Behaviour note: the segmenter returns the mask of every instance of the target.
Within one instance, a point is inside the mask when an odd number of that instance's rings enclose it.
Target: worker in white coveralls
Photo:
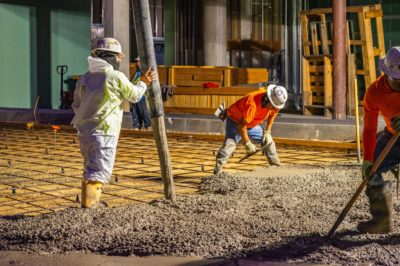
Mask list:
[[[257,148],[251,140],[262,145],[263,151],[267,158],[270,165],[280,165],[280,160],[276,150],[275,142],[273,140],[271,133],[272,126],[279,110],[283,108],[287,100],[288,96],[286,89],[281,86],[270,84],[266,89],[261,89],[244,96],[228,107],[226,117],[226,133],[224,142],[218,152],[214,170],[214,174],[219,174],[222,170],[223,166],[227,163],[229,158],[235,150],[238,142],[242,139],[246,149],[246,153],[249,154],[256,152]],[[267,118],[265,130],[261,125]]]
[[[109,182],[113,169],[116,153],[116,148],[120,132],[123,114],[123,108],[122,104],[124,99],[134,103],[141,99],[150,83],[157,78],[156,74],[152,71],[148,70],[141,75],[139,83],[132,84],[129,80],[123,73],[119,71],[119,66],[124,56],[119,41],[113,38],[105,38],[98,41],[97,46],[92,52],[92,55],[88,57],[89,71],[78,80],[74,96],[74,100],[72,105],[75,115],[71,122],[77,130],[80,143],[80,148],[84,161],[84,167],[82,187],[82,207],[87,208],[97,208],[100,203],[100,198],[104,184]]]

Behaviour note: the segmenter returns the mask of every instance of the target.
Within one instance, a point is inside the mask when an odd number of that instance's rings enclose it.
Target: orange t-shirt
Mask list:
[[[378,120],[378,115],[381,114],[385,121],[388,131],[394,135],[395,131],[391,126],[391,119],[396,116],[400,115],[400,92],[391,89],[387,81],[387,76],[381,76],[368,88],[364,97],[364,116],[363,139],[363,149],[364,153],[363,156],[364,160],[373,161],[373,157],[376,143],[376,135]]]
[[[247,122],[246,127],[251,128],[261,123],[268,118],[269,120],[269,124],[272,124],[276,116],[277,116],[278,110],[271,110],[267,108],[261,108],[261,101],[266,92],[264,89],[261,89],[246,95],[238,100],[230,106],[227,111],[227,116],[237,123],[243,118]]]

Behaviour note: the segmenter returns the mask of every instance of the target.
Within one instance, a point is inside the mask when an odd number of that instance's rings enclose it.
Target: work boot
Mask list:
[[[86,185],[82,187],[82,207],[85,208],[96,208],[100,206],[100,199],[102,191],[103,185],[105,185],[101,182],[95,181],[84,181],[85,184]]]
[[[264,155],[267,157],[268,162],[272,167],[272,165],[279,166],[281,165],[280,159],[278,154],[276,150],[275,142],[273,141],[264,149],[263,150]]]
[[[213,173],[218,174],[222,172],[223,166],[227,163],[229,158],[235,150],[237,145],[236,144],[235,140],[228,138],[227,138],[219,150],[216,157],[216,161]]]
[[[378,186],[368,186],[366,191],[366,195],[368,196],[370,207],[370,211],[372,218],[371,220],[359,223],[357,227],[358,231],[362,233],[379,234],[388,233],[392,231],[393,223],[393,219],[392,215],[393,211],[392,198],[392,188],[391,184],[388,180],[385,184]]]

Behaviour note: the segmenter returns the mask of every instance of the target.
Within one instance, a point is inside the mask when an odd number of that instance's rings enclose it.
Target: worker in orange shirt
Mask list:
[[[229,158],[235,150],[238,142],[242,139],[246,149],[246,153],[249,154],[255,153],[257,149],[250,139],[255,142],[267,147],[264,151],[270,165],[280,165],[280,160],[276,150],[275,144],[272,138],[271,129],[279,110],[283,108],[288,97],[286,89],[284,87],[271,84],[266,89],[261,89],[244,96],[231,105],[227,110],[226,127],[226,134],[224,142],[217,154],[214,174],[219,174],[222,170],[223,166],[227,163]],[[260,125],[268,118],[265,129]]]
[[[373,176],[370,173],[373,163],[381,153],[393,134],[400,130],[400,47],[393,47],[388,52],[386,56],[379,61],[379,68],[385,74],[381,76],[368,88],[364,97],[364,117],[363,140],[363,155],[362,172],[363,178],[367,178],[367,187],[366,192],[369,202],[372,219],[359,223],[358,230],[363,233],[386,233],[392,231],[393,224],[392,215],[393,210],[392,201],[392,187],[390,182],[383,179],[381,174],[392,169],[400,163],[400,139],[396,142]],[[377,126],[379,113],[383,116],[386,126],[383,132],[377,137]]]

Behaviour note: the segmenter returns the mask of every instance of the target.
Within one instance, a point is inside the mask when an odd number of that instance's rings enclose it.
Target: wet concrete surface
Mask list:
[[[223,265],[244,265],[250,261],[255,265],[268,265],[272,262],[281,263],[357,265],[372,263],[378,265],[398,265],[400,261],[400,243],[398,222],[395,220],[394,232],[386,235],[362,235],[354,230],[356,223],[369,217],[365,196],[361,196],[349,213],[333,239],[328,239],[326,235],[341,210],[353,194],[361,181],[359,165],[353,164],[311,166],[307,165],[284,165],[280,167],[260,168],[252,172],[247,172],[204,177],[200,194],[178,197],[176,204],[161,200],[155,201],[150,204],[137,204],[124,207],[93,210],[71,208],[58,212],[35,217],[12,216],[0,218],[0,251],[21,251],[33,253],[67,254],[71,252],[78,252],[116,256],[180,256],[199,257],[207,259],[223,259]],[[395,218],[399,207],[399,201],[395,199]]]

